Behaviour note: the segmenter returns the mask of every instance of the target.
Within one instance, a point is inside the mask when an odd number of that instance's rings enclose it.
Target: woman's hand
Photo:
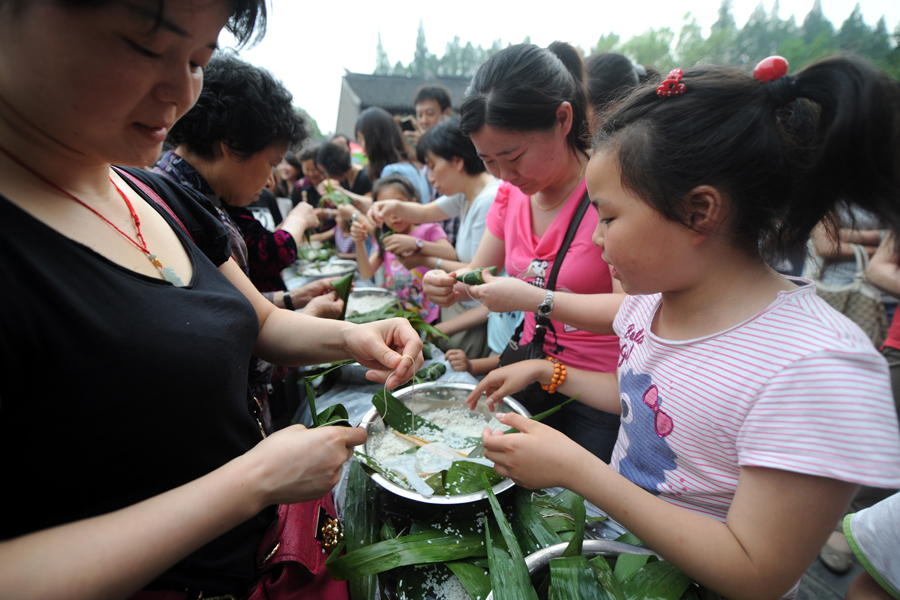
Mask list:
[[[469,372],[469,361],[464,351],[460,349],[449,349],[445,355],[445,358],[453,370],[459,372]],[[489,400],[489,406],[493,411],[493,406]]]
[[[332,283],[336,278],[331,278],[327,279],[321,279],[313,281],[299,288],[292,289],[290,293],[292,304],[296,307],[304,307],[315,298],[329,293],[335,290]]]
[[[469,405],[470,409],[474,409],[482,394],[487,395],[488,406],[491,411],[495,410],[495,406],[501,403],[503,398],[518,392],[534,382],[549,383],[553,375],[554,364],[549,361],[536,359],[523,361],[493,370],[480,382],[467,398],[465,402]]]
[[[379,383],[385,383],[390,390],[410,380],[423,363],[422,342],[419,336],[406,319],[394,318],[347,328],[341,332],[345,346],[351,357],[370,369],[366,375],[367,379]]]
[[[423,287],[425,294],[433,303],[445,308],[451,306],[456,303],[459,295],[453,288],[457,282],[454,277],[456,272],[447,273],[440,269],[432,269],[426,273],[423,279]]]
[[[468,294],[478,300],[492,312],[503,312],[524,311],[535,312],[538,305],[545,299],[546,291],[517,278],[492,276],[486,269],[482,274],[485,284],[468,287]]]
[[[416,237],[404,234],[393,234],[384,238],[383,242],[386,251],[390,252],[399,257],[406,255],[410,255],[415,253],[417,249]]]
[[[383,225],[386,218],[395,214],[396,210],[400,203],[398,200],[385,200],[376,202],[372,205],[368,212],[368,217],[374,222],[377,227],[381,227]]]
[[[340,317],[344,304],[343,300],[339,296],[335,290],[326,294],[315,297],[306,305],[302,311],[305,315],[328,319],[336,319]]]
[[[366,430],[359,427],[323,427],[309,430],[301,425],[295,425],[274,433],[262,441],[244,456],[259,460],[259,468],[264,469],[262,483],[267,492],[267,504],[294,503],[318,499],[326,495],[339,480],[344,462],[350,458],[354,447],[366,441]]]
[[[586,458],[594,459],[593,455],[558,431],[548,426],[515,413],[498,413],[495,417],[505,425],[517,429],[520,433],[506,434],[486,428],[482,435],[482,443],[485,449],[485,457],[494,462],[494,467],[498,475],[511,478],[516,484],[529,489],[540,489],[560,486],[569,487],[573,477],[578,477],[577,465]]]
[[[326,179],[319,183],[316,188],[320,196],[324,196],[329,193],[326,186],[326,182],[330,182],[333,191],[341,193],[346,195],[347,191],[341,187],[340,183],[336,180],[332,179]]]

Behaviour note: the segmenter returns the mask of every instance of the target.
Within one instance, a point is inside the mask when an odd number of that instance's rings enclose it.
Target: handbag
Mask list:
[[[255,558],[256,577],[250,588],[240,597],[231,595],[207,597],[200,591],[164,590],[143,590],[132,596],[130,600],[196,600],[201,598],[211,600],[309,600],[321,598],[332,600],[349,600],[348,582],[333,580],[324,564],[336,546],[343,538],[339,522],[332,515],[336,514],[332,493],[319,500],[289,505],[279,505],[276,518],[263,538]]]
[[[813,277],[816,287],[816,293],[831,306],[857,324],[876,346],[880,347],[886,338],[888,327],[888,320],[880,291],[866,280],[865,273],[868,263],[868,255],[864,248],[857,244],[848,244],[853,248],[856,264],[856,268],[852,282],[845,284],[828,284],[821,281],[823,266],[821,262]]]
[[[551,330],[555,336],[555,330],[549,318],[537,314],[534,332],[531,341],[526,344],[519,343],[524,329],[524,320],[517,328],[500,357],[499,367],[530,359],[542,359],[544,355],[543,345],[547,331]],[[568,228],[565,237],[546,283],[545,290],[555,290],[556,281],[559,270],[589,205],[589,195],[585,192]]]

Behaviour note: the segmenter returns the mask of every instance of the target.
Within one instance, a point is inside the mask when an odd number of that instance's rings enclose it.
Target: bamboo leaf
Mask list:
[[[523,488],[515,488],[515,510],[511,524],[524,552],[530,553],[562,542],[554,529],[544,519],[539,507],[531,500],[538,492],[532,492]]]
[[[643,555],[623,554],[617,557],[614,573],[619,581],[623,582],[642,567],[647,564],[652,555]]]
[[[348,410],[342,404],[335,404],[324,409],[318,416],[319,425],[320,427],[329,426],[339,426],[350,427]]]
[[[344,320],[346,314],[348,299],[352,286],[353,280],[356,272],[354,271],[332,282],[333,287],[343,302],[343,307],[338,320]]]
[[[627,600],[679,600],[691,583],[691,579],[670,563],[656,560],[647,563],[622,581],[622,590]]]
[[[441,563],[476,556],[485,556],[485,550],[482,537],[478,532],[462,532],[458,534],[447,534],[440,530],[431,530],[380,542],[345,555],[327,564],[329,572],[335,580],[346,580],[364,575],[375,574],[406,565]]]
[[[603,556],[597,556],[589,561],[590,565],[593,570],[596,577],[603,587],[608,593],[609,600],[626,600],[625,596],[621,589],[621,586],[612,569],[607,559]]]
[[[519,546],[514,533],[499,504],[486,475],[482,474],[482,484],[486,492],[497,526],[508,549],[508,552],[496,545],[490,527],[485,526],[485,541],[487,548],[490,567],[490,575],[493,598],[497,600],[537,600],[537,594],[533,588],[521,548]]]
[[[312,428],[315,428],[319,426],[318,415],[316,410],[315,401],[315,394],[308,378],[304,378],[304,383],[306,388],[311,417],[313,422],[312,424]]]
[[[478,463],[462,460],[454,462],[446,472],[444,479],[446,489],[451,494],[465,494],[482,490],[481,474],[486,474],[490,485],[495,485],[503,480],[492,467]]]
[[[615,539],[615,541],[643,547],[644,543],[631,532],[627,532]]]
[[[586,558],[582,555],[578,555],[556,558],[549,560],[551,581],[549,589],[549,600],[609,600],[609,595],[595,576]]]
[[[440,427],[412,413],[403,403],[390,393],[383,389],[377,391],[373,397],[372,402],[387,425],[400,432],[410,434],[419,429],[429,429],[433,431],[443,431]]]
[[[583,546],[586,518],[586,510],[583,498],[576,494],[572,493],[568,497],[569,505],[574,523],[574,530],[573,537],[561,556],[564,557],[570,557],[581,556]]]
[[[344,512],[344,534],[348,554],[379,541],[378,535],[380,526],[378,514],[378,486],[365,472],[359,462],[353,461],[350,465]],[[377,579],[375,575],[368,575],[349,580],[350,600],[374,600],[375,596]]]

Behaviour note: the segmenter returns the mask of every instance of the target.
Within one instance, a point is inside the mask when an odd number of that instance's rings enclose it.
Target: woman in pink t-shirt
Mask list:
[[[462,131],[469,135],[491,174],[504,180],[487,217],[487,230],[469,267],[505,266],[509,278],[486,278],[490,283],[475,287],[455,286],[451,276],[437,269],[426,275],[426,294],[437,304],[446,306],[468,296],[479,299],[494,312],[524,311],[526,315],[521,343],[532,340],[539,304],[553,325],[545,337],[544,354],[568,365],[591,371],[614,372],[619,352],[618,336],[589,333],[560,320],[552,310],[552,294],[545,287],[573,216],[585,195],[584,170],[587,163],[587,105],[581,59],[570,45],[555,42],[548,50],[531,45],[514,46],[494,56],[480,68],[460,109]],[[611,293],[615,291],[609,269],[591,238],[597,223],[596,211],[587,210],[559,270],[555,290],[583,294]],[[619,418],[573,402],[545,421],[606,461],[610,456],[618,434]],[[562,394],[549,394],[537,387],[518,397],[533,413],[540,412],[566,399]]]

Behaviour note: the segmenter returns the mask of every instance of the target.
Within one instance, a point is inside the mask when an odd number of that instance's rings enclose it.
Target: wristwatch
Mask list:
[[[424,247],[424,240],[423,240],[419,238],[417,239],[416,240],[416,248],[415,253],[419,253]]]
[[[545,299],[538,305],[537,310],[537,314],[541,316],[546,317],[550,315],[553,309],[554,291],[552,290],[547,290]]]

